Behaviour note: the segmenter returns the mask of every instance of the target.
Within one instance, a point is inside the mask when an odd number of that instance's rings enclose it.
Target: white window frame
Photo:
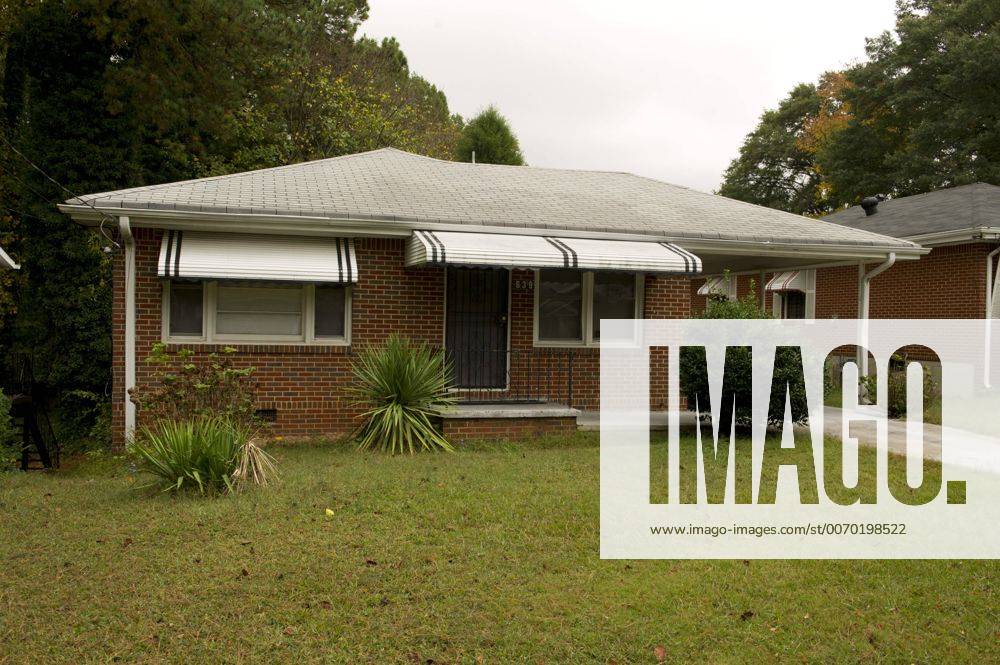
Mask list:
[[[216,318],[218,281],[200,281],[203,287],[203,329],[201,335],[170,335],[170,300],[171,280],[164,280],[162,294],[162,323],[161,338],[163,342],[174,344],[224,344],[229,343],[285,345],[290,346],[349,346],[351,341],[352,286],[345,286],[345,304],[344,335],[340,337],[315,337],[315,284],[295,282],[275,282],[276,285],[284,284],[303,288],[302,309],[303,334],[298,336],[280,335],[216,334]]]
[[[598,348],[601,342],[593,338],[594,271],[579,271],[583,274],[582,289],[581,325],[582,339],[577,341],[569,340],[539,340],[541,269],[535,269],[534,274],[533,340],[533,345],[537,347],[556,348]],[[644,311],[644,293],[645,273],[635,273],[635,310],[633,314],[635,319],[641,319]]]

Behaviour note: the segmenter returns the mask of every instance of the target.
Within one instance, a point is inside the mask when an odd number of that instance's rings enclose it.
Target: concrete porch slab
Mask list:
[[[520,419],[543,418],[578,418],[581,414],[580,410],[563,405],[546,403],[542,404],[515,404],[459,404],[449,410],[441,412],[440,417],[445,420],[454,419]]]
[[[585,431],[596,431],[600,429],[600,412],[597,410],[587,410],[581,412],[577,419],[578,429]],[[652,430],[666,430],[668,426],[668,411],[652,411],[650,415],[650,426]],[[681,427],[693,426],[695,423],[695,416],[693,412],[687,411],[681,411],[679,423]]]

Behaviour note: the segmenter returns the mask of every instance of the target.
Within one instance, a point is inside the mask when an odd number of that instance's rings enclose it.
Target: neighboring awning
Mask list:
[[[798,291],[805,292],[808,290],[806,281],[806,277],[804,273],[800,271],[789,271],[777,273],[767,284],[766,291]]]
[[[353,240],[338,238],[171,231],[166,231],[162,243],[158,263],[158,274],[160,278],[284,281],[319,283],[356,283],[358,274]]]
[[[719,295],[728,296],[730,291],[729,282],[725,277],[711,277],[698,289],[697,294],[701,296]]]
[[[407,244],[406,266],[435,265],[451,265],[538,268],[575,268],[585,270],[611,270],[633,272],[696,274],[701,272],[701,260],[696,256],[670,243],[571,238],[542,236],[430,231],[417,230],[413,234]]]
[[[0,270],[10,269],[11,270],[17,270],[20,268],[19,264],[15,263],[13,259],[0,247]]]

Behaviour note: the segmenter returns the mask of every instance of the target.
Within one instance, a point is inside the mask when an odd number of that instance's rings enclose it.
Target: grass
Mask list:
[[[450,455],[386,456],[362,453],[346,445],[281,447],[274,451],[283,480],[269,488],[215,499],[136,492],[120,461],[94,458],[48,476],[40,473],[2,477],[0,488],[0,663],[126,660],[205,662],[300,661],[395,663],[656,663],[656,647],[663,646],[665,662],[884,662],[987,661],[995,656],[1000,622],[996,593],[1000,563],[959,561],[601,561],[598,555],[598,449],[596,433],[520,444],[481,444]]]

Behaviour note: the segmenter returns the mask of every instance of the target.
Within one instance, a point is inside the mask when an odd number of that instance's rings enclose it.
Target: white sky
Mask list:
[[[444,90],[452,110],[468,118],[492,102],[511,120],[529,164],[534,166],[627,171],[706,191],[718,188],[721,175],[764,109],[775,106],[797,82],[815,81],[821,73],[863,59],[865,39],[894,27],[894,0],[627,0],[504,0],[370,0],[371,16],[361,29],[371,37],[397,36],[413,70]]]

